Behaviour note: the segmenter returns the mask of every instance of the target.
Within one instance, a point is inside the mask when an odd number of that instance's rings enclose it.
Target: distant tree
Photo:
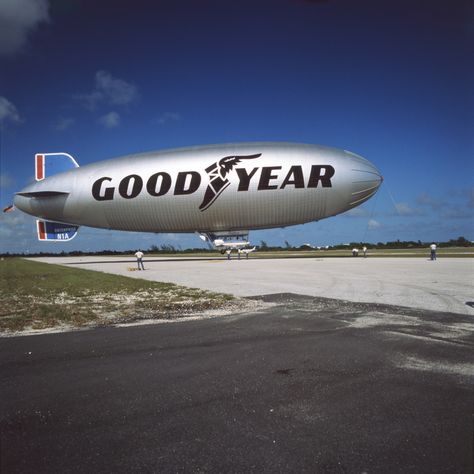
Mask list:
[[[455,239],[450,239],[449,241],[442,243],[444,242],[439,242],[439,246],[448,247],[469,247],[474,245],[464,237],[462,236]]]
[[[260,242],[260,249],[268,249],[268,246],[266,241],[262,240]]]
[[[170,245],[164,244],[162,244],[161,247],[161,251],[169,253],[176,253],[176,249],[173,245],[169,244]]]
[[[471,245],[471,244],[465,237],[461,236],[456,240],[456,245],[466,247]]]
[[[292,248],[291,247],[290,243],[286,240],[285,241],[285,247],[288,249]]]

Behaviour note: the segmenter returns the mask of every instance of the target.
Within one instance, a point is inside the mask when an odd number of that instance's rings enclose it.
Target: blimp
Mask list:
[[[35,181],[14,195],[14,207],[37,218],[37,234],[40,241],[66,242],[75,237],[80,226],[127,231],[161,233],[196,233],[204,240],[219,249],[240,249],[249,245],[249,231],[284,227],[321,220],[347,211],[363,203],[376,193],[383,179],[376,167],[366,159],[352,152],[319,145],[277,142],[254,142],[191,147],[134,154],[96,162],[81,167],[69,153],[38,153],[35,157]]]

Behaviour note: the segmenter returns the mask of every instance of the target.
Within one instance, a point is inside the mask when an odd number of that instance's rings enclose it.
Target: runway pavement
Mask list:
[[[255,258],[227,261],[226,257],[208,258],[145,258],[146,271],[129,271],[136,268],[134,256],[129,258],[119,257],[53,257],[37,259],[45,262],[54,263],[140,278],[169,282],[242,296],[252,296],[284,292],[313,296],[327,297],[355,302],[382,303],[438,311],[446,311],[474,315],[474,308],[465,303],[474,302],[474,258],[440,258],[436,261],[420,258],[309,258],[287,259],[259,259]]]
[[[474,329],[471,315],[416,310],[375,304],[349,303],[297,295],[281,294],[261,298],[274,304],[258,312],[190,322],[103,329],[3,339],[0,345],[0,473],[127,473],[134,472],[167,473],[203,472],[212,473],[471,473],[473,465],[472,399],[474,383]]]

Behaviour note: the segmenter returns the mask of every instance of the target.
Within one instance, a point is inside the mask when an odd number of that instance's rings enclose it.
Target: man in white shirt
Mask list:
[[[436,260],[436,253],[437,247],[435,243],[432,243],[430,246],[430,254],[431,260]]]
[[[144,255],[142,251],[141,253],[141,250],[138,250],[134,255],[136,256],[137,260],[138,270],[145,270],[143,263],[143,259],[142,261]],[[141,269],[140,267],[141,265]]]

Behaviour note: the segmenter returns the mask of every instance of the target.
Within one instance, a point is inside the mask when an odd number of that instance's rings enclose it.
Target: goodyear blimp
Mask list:
[[[39,241],[66,241],[74,237],[81,226],[128,231],[186,233],[195,232],[218,248],[240,248],[248,244],[249,230],[283,227],[315,221],[342,213],[361,204],[376,193],[383,179],[376,167],[362,157],[348,151],[315,145],[273,142],[256,142],[192,147],[130,155],[98,162],[80,167],[71,155],[64,153],[42,153],[35,156],[36,181],[14,196],[14,207],[38,218],[37,225]]]

